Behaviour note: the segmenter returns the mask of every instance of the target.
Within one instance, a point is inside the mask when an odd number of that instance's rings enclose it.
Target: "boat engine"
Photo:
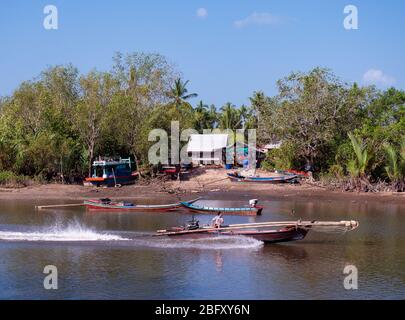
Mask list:
[[[188,221],[187,225],[186,226],[186,230],[194,230],[199,229],[199,220],[195,220],[195,218],[193,214],[192,220]]]

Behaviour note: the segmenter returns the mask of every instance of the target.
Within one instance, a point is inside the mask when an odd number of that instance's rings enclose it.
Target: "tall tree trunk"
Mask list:
[[[89,155],[88,172],[88,176],[91,177],[92,162],[94,154],[94,147],[92,144],[89,149]]]
[[[60,163],[60,173],[61,183],[64,184],[64,180],[63,169],[63,157],[61,154]]]
[[[142,179],[143,178],[140,168],[140,164],[135,152],[133,152],[133,154],[136,166],[136,170],[137,170],[139,175],[139,179]]]

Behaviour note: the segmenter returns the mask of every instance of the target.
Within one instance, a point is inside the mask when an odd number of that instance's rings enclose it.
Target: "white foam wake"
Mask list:
[[[7,241],[59,241],[63,242],[86,241],[107,241],[128,240],[130,239],[123,238],[117,235],[102,233],[86,228],[77,223],[67,225],[67,227],[62,227],[58,225],[38,231],[26,231],[22,232],[12,231],[0,231],[0,240]]]
[[[146,233],[130,232],[126,232],[119,235],[105,232],[100,232],[81,225],[79,221],[72,221],[67,226],[60,223],[57,223],[50,227],[20,230],[0,230],[0,241],[15,241],[38,242],[101,242],[116,241],[117,245],[131,246],[136,247],[147,247],[161,249],[189,249],[212,250],[245,249],[251,249],[260,248],[264,243],[252,238],[240,236],[222,236],[194,239],[177,239],[162,237],[150,237]]]
[[[218,250],[245,249],[254,249],[262,247],[264,243],[255,239],[247,237],[239,236],[218,236],[218,237],[195,239],[171,239],[173,238],[165,239],[166,238],[158,239],[154,239],[153,241],[147,240],[136,240],[136,244],[143,246],[156,248],[171,249],[181,248],[186,249]]]

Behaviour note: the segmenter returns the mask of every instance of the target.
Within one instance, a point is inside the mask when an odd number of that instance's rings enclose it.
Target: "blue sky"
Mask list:
[[[400,88],[405,88],[405,70],[403,60],[405,56],[405,44],[403,32],[405,28],[405,2],[401,0],[373,1],[369,0],[231,0],[168,1],[164,0],[133,1],[127,0],[103,1],[54,0],[40,1],[14,0],[2,0],[0,6],[0,95],[9,95],[24,80],[32,79],[49,65],[72,63],[83,73],[92,69],[107,70],[111,69],[113,52],[119,51],[124,53],[136,51],[157,52],[165,55],[190,82],[189,90],[200,95],[193,103],[200,99],[218,106],[230,101],[238,105],[247,102],[253,91],[262,90],[269,95],[276,94],[276,80],[294,71],[306,71],[316,66],[330,67],[342,80],[364,84],[373,83],[383,89],[391,85]],[[48,3],[58,7],[59,30],[45,30],[43,26],[43,9]],[[359,29],[347,31],[343,26],[344,7],[350,4],[357,6],[359,17]]]

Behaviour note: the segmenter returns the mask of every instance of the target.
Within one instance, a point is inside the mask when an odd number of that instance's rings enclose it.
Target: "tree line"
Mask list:
[[[147,154],[152,142],[147,141],[150,130],[160,128],[170,132],[171,121],[180,121],[180,129],[194,128],[200,132],[204,129],[256,129],[259,144],[282,141],[281,148],[270,151],[262,167],[268,169],[307,168],[321,178],[331,178],[346,182],[354,189],[370,189],[373,182],[382,181],[390,184],[393,189],[405,192],[405,92],[392,88],[382,92],[371,86],[367,87],[345,83],[328,69],[316,68],[306,73],[294,72],[277,82],[277,94],[269,97],[259,90],[250,97],[248,105],[236,106],[229,102],[222,106],[209,105],[200,100],[194,107],[189,101],[198,94],[188,92],[188,82],[182,79],[179,72],[160,54],[133,53],[125,55],[116,53],[111,70],[104,72],[93,70],[83,75],[72,65],[50,67],[33,80],[24,82],[11,95],[0,99],[0,181],[21,179],[26,176],[41,180],[78,181],[88,174],[92,160],[99,156],[131,156],[140,167],[148,167]]]

